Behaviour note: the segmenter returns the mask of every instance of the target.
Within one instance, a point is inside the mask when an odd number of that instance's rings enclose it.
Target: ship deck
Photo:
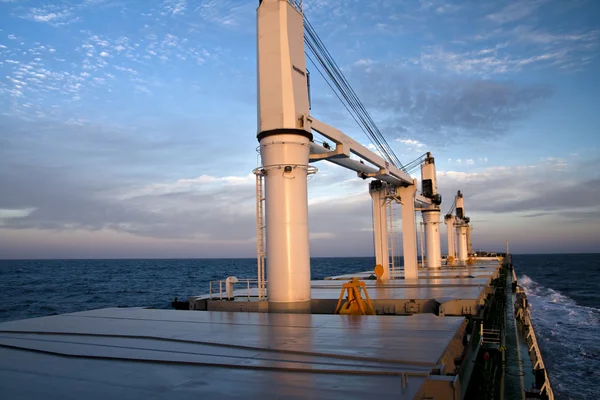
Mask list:
[[[420,268],[418,272],[419,279],[452,278],[461,277],[488,278],[496,275],[498,270],[498,259],[489,260],[485,259],[483,260],[477,260],[476,264],[472,265],[451,267],[444,266],[443,268],[435,269]],[[347,280],[356,277],[360,279],[365,279],[373,275],[373,271],[365,271],[356,273],[347,274],[324,278],[327,280]],[[396,279],[404,279],[403,269],[399,269],[391,275]]]
[[[6,398],[85,399],[121,398],[138,399],[180,399],[199,395],[205,398],[346,398],[366,397],[411,399],[423,393],[425,380],[440,379],[439,383],[451,385],[455,377],[429,375],[442,361],[448,369],[452,365],[454,344],[465,325],[464,318],[423,314],[400,318],[381,316],[358,316],[179,311],[132,308],[105,309],[0,323],[0,391]]]
[[[330,314],[334,311],[342,289],[342,285],[354,277],[364,280],[370,298],[378,314],[389,314],[402,315],[418,313],[433,313],[441,315],[476,315],[490,291],[490,283],[498,274],[498,260],[480,262],[472,266],[447,268],[431,270],[419,269],[419,279],[404,279],[402,270],[396,271],[395,279],[383,281],[369,280],[372,272],[368,271],[311,281],[311,312],[318,314]],[[214,286],[222,288],[220,292],[189,297],[190,309],[216,311],[265,311],[266,303],[258,301],[259,297],[258,288],[246,286],[241,282],[233,292],[233,301],[220,301],[225,297],[224,284]]]

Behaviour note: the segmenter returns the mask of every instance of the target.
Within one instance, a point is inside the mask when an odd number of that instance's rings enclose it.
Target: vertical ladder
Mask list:
[[[420,222],[420,243],[421,263],[421,268],[425,268],[425,263],[424,248],[425,244],[424,231],[424,225],[426,225],[422,222]]]
[[[393,209],[393,205],[394,201],[391,199],[386,199],[386,205],[388,216],[388,253],[389,271],[389,279],[395,279],[395,235],[394,228]]]
[[[467,231],[467,249],[469,257],[473,254],[472,248],[471,237],[471,231],[473,230],[473,226],[471,225],[469,225]]]
[[[257,276],[258,286],[258,294],[259,300],[263,300],[266,296],[265,290],[266,286],[265,281],[265,260],[266,256],[265,241],[265,235],[266,227],[264,219],[264,203],[265,201],[263,185],[264,187],[264,171],[260,170],[255,170],[256,180],[256,222],[257,244],[257,268],[258,272]]]

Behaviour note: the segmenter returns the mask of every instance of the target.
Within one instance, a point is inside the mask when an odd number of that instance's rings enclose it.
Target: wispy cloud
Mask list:
[[[27,217],[33,213],[37,208],[31,208],[9,209],[4,209],[0,208],[0,226],[5,225],[5,223],[8,219],[23,218]]]
[[[55,5],[43,5],[45,6],[30,8],[28,12],[22,17],[36,22],[47,23],[56,27],[64,26],[80,20],[78,16],[74,15],[74,8],[70,7],[63,7]]]
[[[475,165],[476,161],[473,159],[464,159],[458,158],[454,159],[452,158],[448,158],[448,163],[451,164],[461,165],[470,166]],[[481,162],[487,162],[487,158],[483,159],[484,158],[479,158],[480,163]]]
[[[486,15],[486,18],[491,21],[502,24],[505,23],[517,21],[529,16],[538,10],[548,0],[522,0],[511,3],[500,10]]]
[[[126,36],[112,36],[93,33],[86,30],[80,31],[81,41],[74,51],[62,47],[59,51],[53,46],[39,42],[28,42],[11,34],[7,35],[10,42],[0,48],[0,67],[4,66],[5,80],[0,81],[0,92],[14,100],[7,104],[6,112],[25,117],[36,117],[60,114],[63,109],[69,109],[74,101],[78,102],[87,97],[97,98],[99,88],[103,88],[103,93],[116,93],[128,89],[138,93],[153,94],[153,86],[162,86],[162,82],[155,78],[151,80],[141,77],[151,68],[148,64],[154,60],[161,61],[166,69],[185,67],[186,62],[195,67],[218,57],[218,51],[209,51],[191,40],[168,33],[161,36],[149,34],[144,46],[138,41]]]
[[[489,167],[477,172],[451,171],[438,171],[438,181],[442,191],[451,192],[461,189],[469,199],[467,208],[474,211],[480,211],[500,213],[530,211],[545,212],[552,212],[572,210],[587,210],[592,209],[599,213],[598,203],[593,199],[600,194],[600,178],[597,174],[591,177],[572,180],[573,173],[581,168],[582,164],[581,160],[573,159],[573,165],[569,164],[565,159],[549,157],[535,163],[522,165]],[[469,160],[461,160],[463,165]]]
[[[162,6],[165,11],[161,15],[169,15],[173,16],[180,15],[184,14],[188,6],[187,4],[187,0],[164,0]]]
[[[0,196],[0,243],[6,237],[54,237],[58,231],[123,239],[122,243],[152,243],[151,248],[181,240],[209,250],[217,242],[254,249],[254,176],[247,174],[256,166],[255,141],[255,10],[258,2],[235,0],[120,2],[96,0],[44,2],[4,0],[0,39],[0,187],[11,188]],[[458,188],[469,194],[468,210],[505,219],[506,213],[541,220],[553,218],[580,218],[586,212],[600,214],[597,207],[598,161],[585,166],[566,154],[575,150],[576,140],[589,145],[594,120],[586,116],[596,94],[594,85],[581,84],[577,70],[596,68],[600,38],[599,28],[581,15],[592,15],[590,1],[568,14],[561,0],[510,2],[359,0],[312,0],[304,2],[307,14],[386,137],[404,162],[431,149],[440,162],[440,190],[447,196]],[[366,183],[347,171],[337,170],[323,162],[310,181],[310,224],[315,250],[319,245],[324,254],[342,254],[349,247],[370,250],[372,215]],[[311,113],[365,143],[366,139],[311,66]],[[513,138],[522,144],[537,139],[533,154],[518,161]],[[564,87],[585,87],[578,95],[564,98]],[[500,159],[518,166],[491,167]],[[563,121],[569,132],[560,136]],[[99,23],[111,19],[115,25]]]
[[[428,73],[423,73],[394,65],[380,63],[373,66],[369,73],[365,73],[358,67],[352,71],[356,80],[361,83],[361,91],[370,108],[382,116],[384,131],[393,138],[417,137],[431,145],[450,141],[461,140],[466,136],[483,138],[495,137],[505,134],[513,123],[527,116],[539,101],[552,94],[552,89],[546,86],[534,85],[520,85],[513,82],[466,78],[447,77]]]
[[[425,145],[417,140],[411,139],[407,139],[397,138],[399,139],[395,139],[399,142],[409,146],[413,146],[418,148],[422,148],[426,146]]]
[[[434,46],[425,49],[418,58],[414,58],[408,61],[406,65],[414,65],[433,72],[450,72],[463,75],[471,75],[487,77],[518,72],[526,68],[570,68],[581,67],[590,63],[590,58],[577,53],[578,48],[568,45],[542,49],[537,54],[531,55],[531,51],[527,56],[516,56],[507,43],[502,43],[493,47],[459,52],[449,51],[440,46]],[[588,38],[596,36],[592,33],[585,35],[578,35],[579,39],[573,38],[572,41],[583,41],[588,42]],[[562,40],[557,39],[556,44]]]
[[[257,6],[249,2],[242,2],[242,3],[230,0],[205,0],[193,10],[203,21],[219,24],[219,25],[227,27],[236,27],[242,25],[243,21],[249,22],[251,17],[253,14],[251,10]]]

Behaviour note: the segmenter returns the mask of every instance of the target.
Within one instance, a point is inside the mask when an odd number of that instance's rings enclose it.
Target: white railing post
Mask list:
[[[255,169],[254,172],[256,176],[256,222],[257,244],[257,268],[258,296],[260,301],[265,296],[264,292],[265,286],[265,257],[266,253],[265,248],[265,233],[266,229],[264,219],[264,205],[265,199],[263,186],[264,172],[260,169]]]
[[[388,246],[388,259],[389,263],[390,279],[394,279],[395,275],[395,239],[395,234],[393,216],[393,206],[395,200],[391,199],[386,200],[386,205],[389,209],[388,210]]]

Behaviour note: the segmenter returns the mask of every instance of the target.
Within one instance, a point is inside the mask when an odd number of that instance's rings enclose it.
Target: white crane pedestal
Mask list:
[[[439,230],[440,218],[440,210],[430,209],[432,210],[423,210],[422,213],[423,220],[425,227],[426,253],[426,262],[427,268],[441,268],[441,262],[440,234]]]

